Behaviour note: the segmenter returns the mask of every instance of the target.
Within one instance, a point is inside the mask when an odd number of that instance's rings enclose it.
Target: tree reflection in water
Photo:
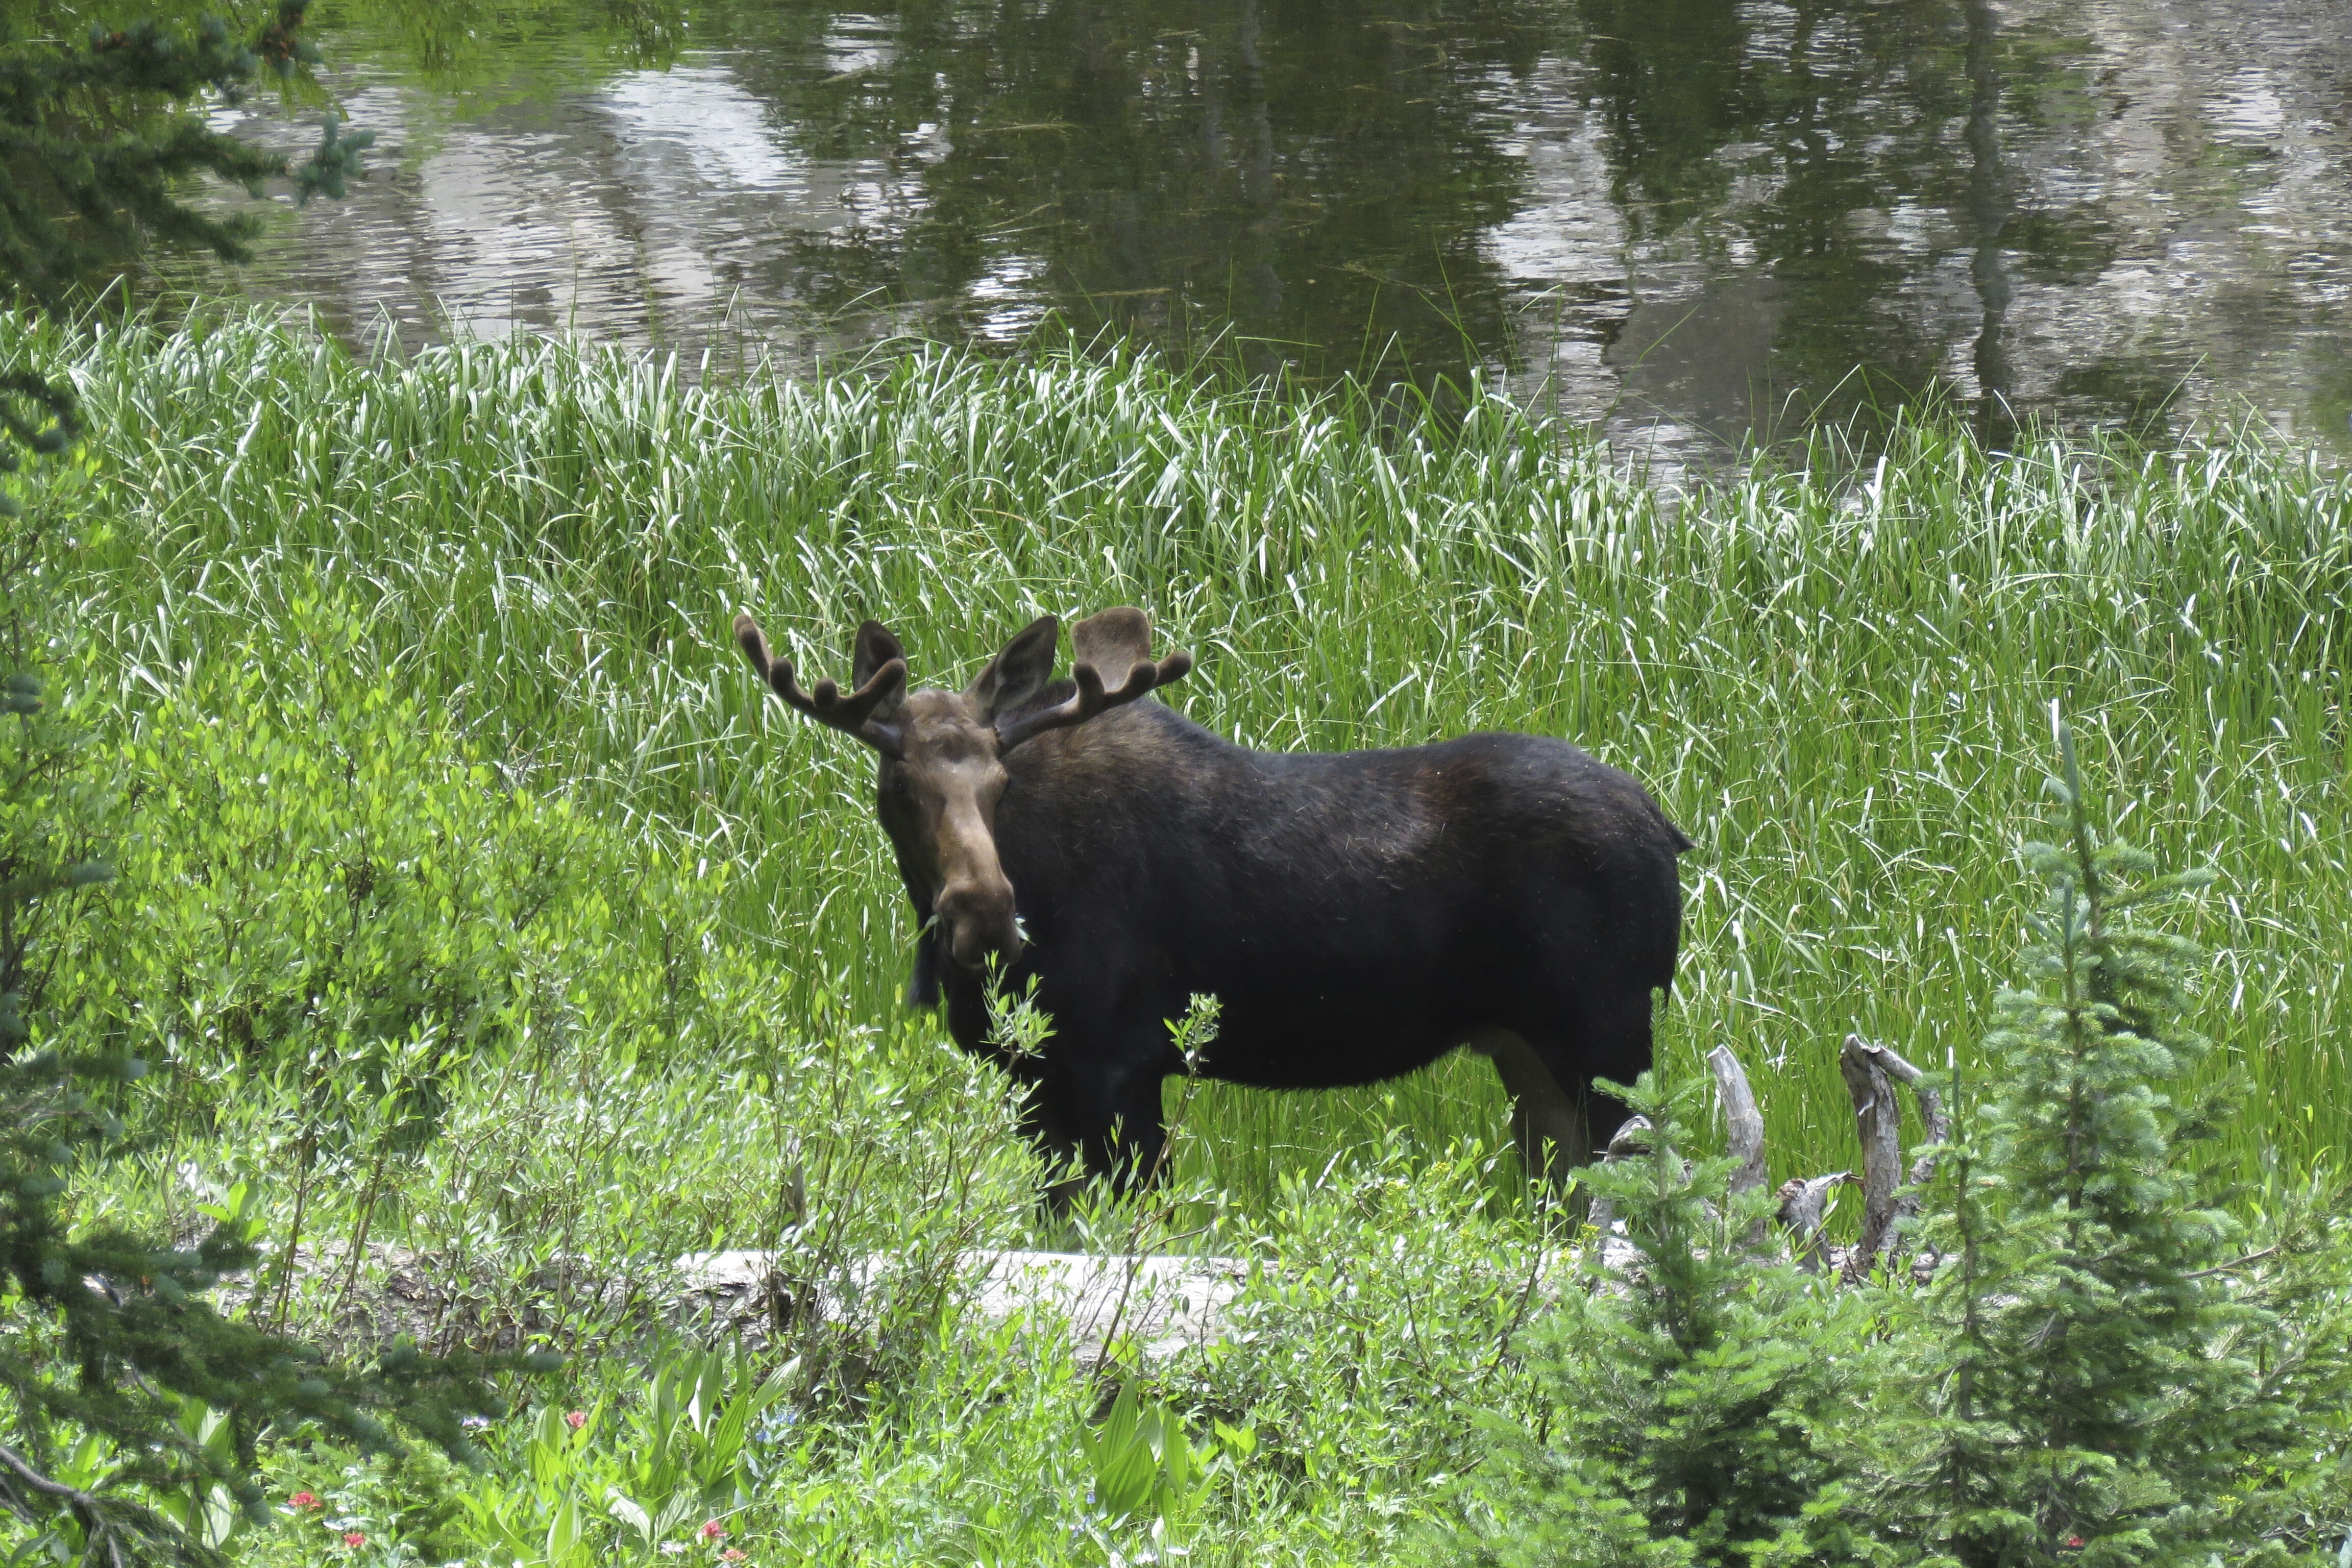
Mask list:
[[[985,343],[1018,342],[1049,317],[1081,336],[1109,329],[1311,379],[1349,373],[1425,386],[1485,368],[1627,435],[1654,425],[1701,447],[1941,395],[2005,434],[2012,409],[2157,422],[2242,391],[2291,421],[2340,430],[2352,398],[2352,150],[2325,111],[2347,95],[2323,0],[2276,0],[2253,26],[2194,33],[2171,7],[2098,0],[919,0],[862,11],[784,0],[348,0],[337,45],[358,111],[398,146],[398,171],[328,223],[289,226],[247,286],[269,296],[326,297],[357,330],[383,308],[413,340],[437,334],[436,299],[480,325],[559,327],[688,347],[729,333],[802,359],[905,329]]]

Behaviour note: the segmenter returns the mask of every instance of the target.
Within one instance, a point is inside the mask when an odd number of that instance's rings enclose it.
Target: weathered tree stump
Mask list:
[[[1864,1210],[1861,1237],[1845,1262],[1844,1278],[1850,1282],[1865,1279],[1882,1257],[1891,1258],[1901,1247],[1900,1225],[1917,1214],[1920,1190],[1933,1176],[1936,1149],[1949,1132],[1939,1096],[1927,1085],[1922,1071],[1889,1048],[1849,1034],[1841,1049],[1841,1068],[1853,1099],[1863,1142]],[[1900,1115],[1893,1083],[1906,1084],[1918,1100],[1926,1137],[1906,1183],[1901,1167]]]
[[[1826,1249],[1822,1233],[1826,1219],[1828,1201],[1832,1189],[1853,1179],[1851,1173],[1843,1171],[1810,1178],[1792,1178],[1778,1190],[1779,1219],[1790,1235],[1793,1258],[1807,1272],[1819,1273],[1824,1265]]]
[[[1918,1212],[1919,1190],[1933,1178],[1936,1149],[1948,1134],[1948,1123],[1938,1095],[1927,1085],[1921,1070],[1890,1049],[1849,1034],[1841,1047],[1840,1067],[1853,1100],[1862,1144],[1861,1176],[1864,1202],[1861,1237],[1847,1255],[1841,1274],[1849,1283],[1865,1279],[1879,1261],[1900,1248],[1900,1226]],[[1760,1110],[1742,1068],[1728,1046],[1717,1045],[1708,1055],[1727,1130],[1729,1152],[1737,1163],[1728,1188],[1733,1195],[1760,1187],[1766,1180],[1764,1128]],[[1819,1272],[1825,1264],[1826,1249],[1822,1235],[1833,1189],[1858,1180],[1852,1172],[1839,1172],[1786,1181],[1777,1191],[1779,1221],[1788,1235],[1793,1258],[1809,1272]],[[1909,1089],[1918,1101],[1925,1135],[1922,1150],[1906,1176],[1902,1167],[1901,1122],[1896,1083]],[[1640,1145],[1645,1148],[1649,1124],[1634,1118],[1620,1139],[1638,1124]],[[1751,1230],[1745,1245],[1761,1247],[1763,1237]]]

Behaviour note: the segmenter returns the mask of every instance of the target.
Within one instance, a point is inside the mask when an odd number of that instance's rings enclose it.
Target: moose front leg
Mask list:
[[[1068,1063],[1065,1077],[1080,1146],[1090,1175],[1108,1178],[1115,1191],[1126,1194],[1160,1176],[1166,1143],[1161,1085],[1168,1073],[1163,1047],[1146,1058],[1141,1054],[1090,1053]]]
[[[1021,1128],[1037,1149],[1050,1179],[1045,1191],[1047,1211],[1055,1216],[1064,1215],[1089,1176],[1077,1169],[1085,1153],[1077,1120],[1066,1079],[1035,1063],[1034,1069],[1017,1073],[1027,1087],[1021,1109]],[[1085,1157],[1086,1170],[1092,1171],[1091,1157]]]

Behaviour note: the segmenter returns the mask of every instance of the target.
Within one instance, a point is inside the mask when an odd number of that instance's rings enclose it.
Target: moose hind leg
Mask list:
[[[1582,1075],[1570,1086],[1580,1101],[1593,1151],[1603,1151],[1632,1112],[1622,1101],[1591,1086],[1595,1078],[1630,1085],[1654,1065],[1653,1026],[1654,994],[1646,988],[1630,988],[1583,1006],[1575,1037]]]
[[[1514,1031],[1490,1028],[1468,1040],[1469,1047],[1491,1060],[1512,1102],[1512,1131],[1528,1179],[1541,1182],[1556,1193],[1564,1188],[1571,1172],[1590,1162],[1596,1145],[1591,1136],[1591,1119],[1584,1098],[1565,1089],[1529,1042]]]

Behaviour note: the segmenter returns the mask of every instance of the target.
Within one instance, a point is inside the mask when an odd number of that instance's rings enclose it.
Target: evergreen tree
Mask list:
[[[1472,1482],[1462,1521],[1433,1542],[1432,1560],[1506,1568],[1680,1568],[1686,1564],[1868,1562],[1873,1547],[1845,1508],[1851,1463],[1841,1431],[1877,1384],[1873,1296],[1749,1251],[1747,1243],[1774,1206],[1765,1193],[1727,1194],[1733,1160],[1685,1158],[1694,1145],[1682,1107],[1646,1075],[1623,1098],[1652,1124],[1643,1153],[1588,1168],[1579,1178],[1622,1224],[1622,1240],[1595,1239],[1585,1247],[1583,1289],[1567,1294],[1541,1324],[1531,1360],[1541,1384],[1537,1429],[1502,1424],[1491,1470]]]
[[[457,1458],[470,1454],[461,1418],[500,1413],[493,1374],[551,1363],[530,1356],[426,1358],[404,1342],[387,1347],[369,1366],[338,1364],[299,1342],[221,1316],[205,1298],[222,1279],[256,1264],[255,1226],[233,1212],[189,1248],[104,1224],[75,1229],[68,1189],[79,1168],[121,1157],[125,1130],[107,1108],[144,1069],[129,1057],[66,1057],[43,1046],[40,1018],[75,1000],[45,993],[43,940],[75,911],[75,892],[109,875],[91,847],[108,805],[82,767],[74,734],[47,701],[39,674],[57,524],[15,514],[0,531],[0,1510],[87,1563],[205,1562],[236,1513],[262,1514],[252,1472],[262,1428],[314,1426],[365,1451],[396,1447],[395,1425],[423,1434]],[[18,377],[0,398],[0,422],[37,448],[59,447],[72,437],[71,405],[36,378]]]
[[[2187,939],[2133,924],[2127,916],[2210,881],[2206,872],[2162,874],[2145,853],[2096,837],[2069,732],[2061,725],[2055,841],[2026,846],[2026,859],[2047,890],[2026,958],[2035,985],[2003,994],[1976,1080],[1977,1103],[1956,1105],[1959,1130],[1944,1154],[1950,1205],[1927,1233],[1945,1259],[1924,1307],[1930,1440],[1896,1514],[1913,1510],[1931,1555],[1977,1568],[2067,1562],[2085,1565],[2198,1563],[2231,1540],[2228,1503],[2252,1458],[2287,1440],[2288,1391],[2264,1379],[2256,1356],[2279,1325],[2231,1276],[2242,1228],[2193,1157],[2222,1100],[2187,1098],[2187,1079],[2211,1048],[2188,1024],[2185,980],[2200,956]]]
[[[18,294],[45,308],[58,308],[98,268],[122,263],[148,239],[210,250],[227,259],[244,259],[259,222],[249,215],[210,216],[179,201],[175,187],[191,174],[207,173],[261,195],[262,181],[290,174],[303,201],[315,194],[341,196],[373,133],[342,133],[333,115],[326,117],[320,144],[301,166],[214,129],[199,115],[175,111],[201,100],[237,103],[265,72],[285,78],[319,57],[302,33],[307,0],[282,0],[275,16],[250,42],[238,39],[220,18],[206,15],[187,27],[151,16],[116,31],[93,26],[85,42],[17,41],[0,17],[0,276]]]

